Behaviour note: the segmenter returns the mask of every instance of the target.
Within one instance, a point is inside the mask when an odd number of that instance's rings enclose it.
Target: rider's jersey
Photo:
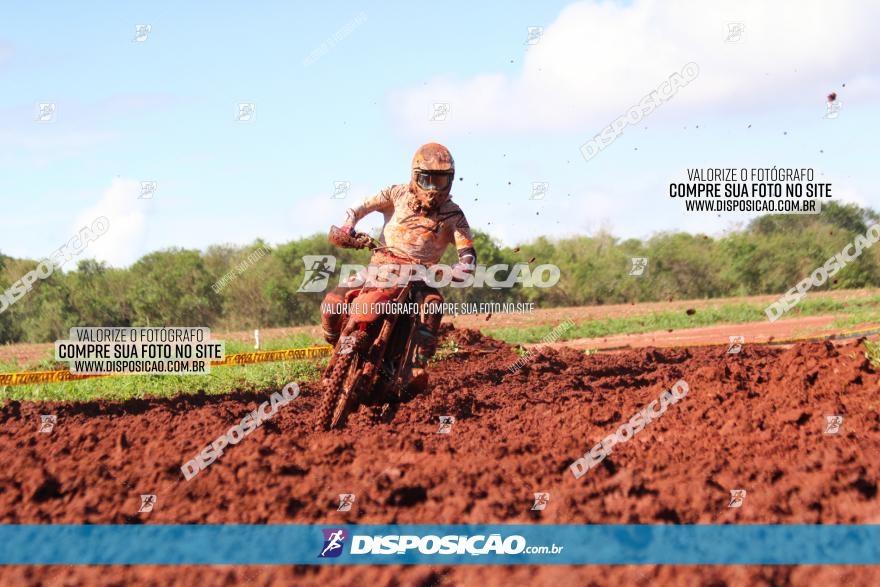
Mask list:
[[[462,210],[450,199],[440,206],[438,210],[428,213],[416,213],[413,209],[414,197],[406,184],[391,186],[368,198],[359,205],[346,211],[347,216],[345,224],[352,226],[369,213],[375,211],[381,211],[384,216],[384,224],[380,240],[382,244],[413,258],[426,265],[438,263],[449,244],[454,244],[463,263],[472,264],[476,261],[470,228]]]

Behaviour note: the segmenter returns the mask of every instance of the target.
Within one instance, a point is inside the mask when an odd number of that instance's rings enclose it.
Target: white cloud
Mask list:
[[[140,199],[141,189],[141,182],[131,179],[115,178],[96,204],[77,217],[72,227],[72,234],[77,232],[84,226],[90,226],[97,217],[106,216],[109,221],[109,230],[96,240],[91,242],[83,252],[80,258],[94,258],[100,261],[105,261],[114,266],[125,266],[135,261],[143,252],[146,229],[146,212],[151,203],[150,199]]]
[[[768,111],[817,102],[820,108],[825,94],[851,79],[853,83],[840,97],[852,103],[878,95],[880,37],[873,30],[880,14],[880,4],[845,0],[831,4],[818,0],[791,0],[776,2],[750,0],[725,2],[637,0],[631,4],[579,2],[565,8],[555,22],[546,27],[540,43],[528,47],[522,71],[515,77],[493,72],[468,79],[437,78],[425,85],[394,92],[391,97],[392,112],[400,126],[409,133],[443,135],[480,130],[498,131],[583,129],[594,134],[690,61],[698,63],[701,75],[662,107],[665,113],[750,109]],[[430,105],[439,101],[450,103],[450,113],[447,122],[429,122]],[[725,42],[730,22],[743,22],[744,32],[740,43]]]

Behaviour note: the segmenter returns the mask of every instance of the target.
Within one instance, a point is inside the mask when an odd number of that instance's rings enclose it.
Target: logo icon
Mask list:
[[[445,434],[449,434],[456,420],[454,416],[447,415],[439,416],[439,427],[436,433]]]
[[[642,276],[647,268],[648,262],[648,258],[636,257],[631,258],[632,266],[629,273],[630,276]]]
[[[336,258],[331,255],[306,255],[302,257],[305,268],[305,274],[301,285],[297,292],[321,292],[326,290],[330,277],[335,269],[336,263]]]
[[[53,431],[54,427],[57,422],[57,415],[40,415],[41,424],[40,424],[39,433],[50,433]]]
[[[544,200],[547,195],[549,195],[549,182],[532,182],[532,189],[529,198],[531,200]]]
[[[138,511],[140,513],[147,513],[152,512],[156,503],[157,499],[156,495],[151,495],[143,494],[140,495],[141,501],[141,505]]]
[[[543,35],[543,27],[539,26],[528,26],[527,29],[527,38],[524,44],[529,45],[535,45],[539,43]]]
[[[839,432],[844,420],[844,417],[839,415],[825,415],[825,423],[824,434],[835,434],[839,433]]]
[[[531,508],[532,511],[541,511],[545,509],[550,500],[550,493],[546,492],[540,493],[534,493],[534,498],[535,498],[533,506]]]
[[[725,42],[730,43],[738,43],[742,40],[744,32],[744,23],[727,23],[728,30],[727,35]]]
[[[355,494],[339,494],[340,503],[336,511],[346,512],[351,511],[353,505],[356,497]]]
[[[734,489],[730,491],[730,500],[727,508],[741,508],[742,505],[746,496],[746,490],[740,489]]]
[[[141,181],[141,191],[138,199],[152,199],[156,191],[158,186],[156,181]]]
[[[344,543],[348,537],[347,530],[340,528],[334,529],[323,529],[324,540],[322,550],[318,558],[334,558],[342,555]]]
[[[132,42],[142,43],[142,42],[146,41],[148,36],[151,31],[151,25],[147,24],[136,24],[135,27],[135,35]]]
[[[450,110],[449,104],[444,102],[445,103],[433,103],[432,111],[428,121],[435,122],[439,122],[446,121],[448,115]]]
[[[826,104],[826,111],[823,117],[825,119],[834,119],[838,118],[841,107],[841,103],[836,99],[836,95],[832,94],[835,98],[832,99],[830,96]]]
[[[738,354],[742,349],[744,342],[744,336],[735,335],[729,337],[729,346],[727,350],[727,354]]]
[[[344,199],[348,194],[350,190],[351,186],[351,181],[334,181],[334,191],[332,195],[331,194],[331,199]]]
[[[340,346],[339,355],[345,355],[349,354],[354,351],[354,346],[356,342],[356,337],[352,335],[346,335],[340,337],[339,342]]]
[[[235,118],[238,122],[247,123],[255,122],[256,116],[256,108],[255,103],[248,103],[242,102],[237,104],[237,110],[236,108]]]
[[[36,104],[35,121],[42,123],[50,123],[55,122],[56,116],[56,104],[53,102],[41,102]]]

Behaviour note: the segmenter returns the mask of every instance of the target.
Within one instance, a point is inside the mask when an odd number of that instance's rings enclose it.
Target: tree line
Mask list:
[[[475,231],[475,244],[480,264],[556,264],[562,273],[558,284],[552,288],[468,289],[444,288],[447,301],[531,301],[538,307],[571,306],[784,293],[880,220],[875,211],[852,204],[831,203],[818,215],[767,215],[718,237],[680,232],[661,232],[647,239],[619,239],[608,233],[557,239],[542,237],[517,247],[504,247],[485,232]],[[339,249],[329,244],[324,233],[273,246],[259,240],[247,246],[215,245],[204,251],[175,248],[149,253],[127,268],[114,268],[93,260],[80,260],[75,270],[54,272],[48,279],[36,281],[32,290],[0,313],[0,342],[41,342],[65,338],[72,326],[209,326],[221,331],[318,323],[322,293],[299,293],[305,270],[302,258],[306,255],[335,254],[338,263],[368,264],[369,252]],[[880,286],[880,246],[868,249],[834,276],[824,288],[839,289]],[[17,259],[0,254],[0,294],[38,265],[39,260]],[[643,276],[630,275],[633,257],[649,259]],[[442,262],[454,264],[456,255],[450,248]]]

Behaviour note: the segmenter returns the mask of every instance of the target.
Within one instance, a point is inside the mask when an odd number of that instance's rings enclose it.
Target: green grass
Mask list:
[[[671,329],[675,330],[722,324],[734,324],[767,320],[763,305],[740,303],[697,309],[693,315],[689,315],[683,310],[657,312],[648,314],[600,320],[581,321],[572,328],[563,331],[557,340],[568,340],[580,338],[595,338],[621,334],[634,334]],[[880,321],[880,295],[848,301],[842,301],[820,298],[802,300],[797,306],[785,314],[782,320],[805,316],[829,314],[848,314],[832,323],[834,328],[845,328],[867,322]],[[553,325],[543,325],[519,328],[511,327],[484,330],[487,335],[512,344],[538,343],[557,327]]]
[[[213,367],[207,375],[124,375],[46,384],[11,386],[0,386],[0,401],[17,400],[63,400],[84,401],[96,399],[121,400],[147,397],[170,397],[184,393],[196,393],[202,390],[208,394],[221,394],[233,391],[256,391],[274,388],[280,389],[286,384],[293,381],[300,383],[317,379],[326,364],[327,358],[310,361],[293,361],[217,367]]]
[[[872,297],[861,300],[855,300],[845,305],[839,312],[845,312],[849,314],[848,316],[839,318],[834,322],[833,326],[839,328],[849,328],[861,324],[876,322],[880,321],[880,305],[877,297]]]
[[[880,342],[873,342],[866,339],[863,343],[865,347],[865,355],[872,365],[876,368],[880,368]]]
[[[297,348],[313,346],[323,346],[327,343],[307,334],[300,333],[284,337],[261,341],[261,346],[260,351],[267,351],[291,348]],[[225,348],[226,355],[230,354],[255,352],[253,342],[244,342],[226,341]]]
[[[272,388],[280,388],[292,381],[301,382],[314,380],[318,378],[327,362],[326,358],[312,360],[290,361],[215,367],[207,375],[124,375],[55,383],[13,386],[0,386],[0,402],[11,400],[63,400],[84,401],[96,399],[120,400],[150,396],[155,397],[169,397],[183,393],[196,393],[202,390],[209,394],[220,394],[232,391],[255,391]],[[292,336],[266,341],[260,350],[272,350],[313,346],[325,343],[305,334],[297,334]],[[65,369],[68,364],[54,362],[51,350],[45,359],[27,367],[29,371]],[[226,355],[254,351],[253,344],[229,341],[225,346]],[[13,362],[0,362],[0,372],[22,371],[21,366]]]
[[[13,361],[0,361],[0,372],[39,371],[43,371],[64,369],[68,367],[67,362],[55,362],[54,357],[54,350],[49,349],[41,360],[23,365]],[[327,345],[324,341],[313,337],[307,334],[300,333],[293,335],[262,341],[260,351],[267,351],[291,348],[297,348]],[[254,352],[255,350],[252,342],[225,341],[225,355]]]
[[[0,401],[17,400],[69,400],[82,401],[96,399],[121,400],[131,398],[168,397],[182,393],[195,393],[202,390],[209,394],[220,394],[232,391],[253,391],[280,387],[292,381],[303,382],[317,379],[326,364],[327,358],[308,361],[292,361],[221,367],[213,367],[209,375],[128,375],[48,384],[15,386],[0,386]],[[657,312],[620,318],[582,321],[562,333],[558,340],[599,337],[673,329],[681,329],[727,323],[731,324],[767,320],[762,305],[740,303],[700,309],[690,316],[683,310]],[[846,301],[839,301],[818,297],[805,299],[784,316],[783,320],[801,316],[829,314],[844,315],[833,323],[834,328],[847,328],[863,323],[880,321],[880,295]],[[484,330],[485,334],[512,344],[538,343],[554,329],[554,324],[521,328],[500,328]],[[271,350],[319,345],[320,341],[304,333],[265,341],[261,350]],[[65,368],[66,364],[53,362],[51,352],[36,365],[28,365],[28,370],[48,370]],[[252,343],[228,341],[226,345],[226,354],[254,351]],[[866,355],[880,367],[880,345],[866,342]],[[458,351],[454,344],[447,343],[440,348],[435,358],[439,360]],[[0,362],[0,371],[21,371],[21,366],[8,362]]]
[[[441,361],[454,355],[460,351],[460,349],[456,341],[449,338],[442,343],[431,360],[432,364],[434,362]]]

